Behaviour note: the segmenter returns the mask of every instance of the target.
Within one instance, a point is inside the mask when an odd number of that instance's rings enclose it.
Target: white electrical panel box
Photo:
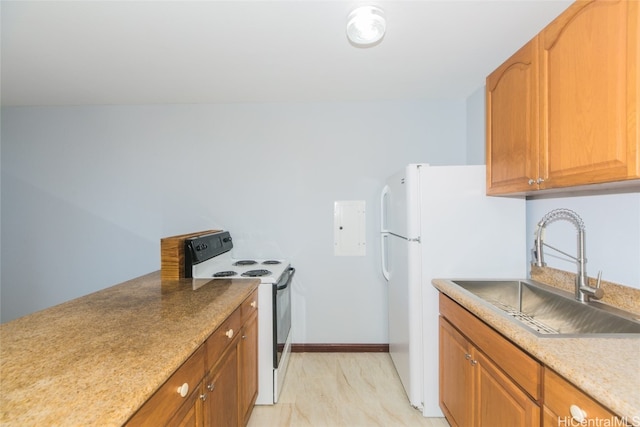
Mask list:
[[[356,200],[358,201],[336,201],[334,204],[334,256],[366,256],[366,247],[365,226],[366,222],[365,209],[365,201]]]

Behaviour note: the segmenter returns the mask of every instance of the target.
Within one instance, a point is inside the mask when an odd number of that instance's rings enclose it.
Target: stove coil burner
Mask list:
[[[232,265],[237,266],[245,266],[257,264],[257,261],[253,260],[239,260]]]
[[[250,270],[242,274],[242,276],[247,277],[260,277],[267,276],[273,273],[270,272],[272,271],[262,269],[258,269],[256,270]]]
[[[235,276],[237,273],[234,271],[220,271],[222,272],[218,272],[214,273],[212,277],[218,277],[216,278],[224,277],[228,277]]]
[[[281,261],[275,260],[267,260],[261,263],[264,265],[276,265],[281,264]]]

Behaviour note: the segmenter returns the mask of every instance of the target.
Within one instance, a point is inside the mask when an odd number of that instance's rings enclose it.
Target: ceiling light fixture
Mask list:
[[[386,28],[386,22],[383,11],[379,8],[374,6],[363,6],[354,10],[349,14],[346,33],[349,39],[353,44],[364,46],[373,44],[377,42],[384,36]]]

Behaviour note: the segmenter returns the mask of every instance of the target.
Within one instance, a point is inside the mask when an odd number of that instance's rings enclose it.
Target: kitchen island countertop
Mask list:
[[[525,329],[516,325],[467,295],[461,288],[447,280],[435,279],[431,282],[440,292],[444,293],[544,364],[564,377],[590,396],[633,425],[640,425],[640,349],[640,338],[540,338]]]
[[[118,426],[124,424],[155,391],[257,287],[260,281],[255,279],[227,280],[193,280],[162,281],[158,271],[0,325],[0,424],[6,426],[83,425]]]

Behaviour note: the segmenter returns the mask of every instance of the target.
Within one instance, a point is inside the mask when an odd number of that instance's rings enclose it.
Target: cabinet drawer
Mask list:
[[[561,425],[578,425],[578,420],[572,424],[571,406],[575,405],[584,411],[586,420],[593,420],[586,422],[590,425],[609,425],[624,426],[625,424],[621,420],[615,421],[616,416],[556,373],[545,367],[544,376],[544,405],[556,415]]]
[[[204,346],[200,346],[183,364],[153,395],[127,423],[128,426],[156,426],[166,424],[173,415],[189,398],[196,390],[205,373],[205,366],[204,364],[205,352]],[[185,395],[183,398],[178,390],[186,384],[185,390]]]
[[[241,319],[241,308],[239,307],[225,320],[223,324],[218,327],[209,337],[206,342],[206,351],[207,355],[206,364],[208,370],[217,362],[224,351],[239,333],[242,324]]]
[[[444,294],[440,294],[440,313],[453,324],[492,360],[524,390],[536,401],[541,400],[542,365],[519,348],[465,309]]]
[[[241,323],[243,324],[250,318],[252,314],[256,312],[258,308],[258,291],[256,290],[242,303],[241,308]]]

